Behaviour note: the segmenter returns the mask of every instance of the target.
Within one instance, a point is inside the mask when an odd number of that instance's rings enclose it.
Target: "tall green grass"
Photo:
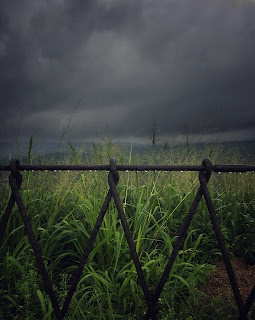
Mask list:
[[[20,190],[48,271],[59,302],[62,306],[74,273],[80,260],[108,190],[107,172],[23,172],[23,182]],[[155,290],[174,245],[182,224],[188,212],[199,185],[197,173],[166,172],[121,172],[119,183],[117,187],[148,285],[152,292]],[[66,319],[141,319],[146,311],[146,304],[115,205],[112,200],[103,222],[71,303]],[[213,265],[221,256],[207,210],[205,203],[202,199],[183,246],[177,257],[159,301],[160,310],[158,319],[228,319],[229,308],[225,314],[218,315],[215,304],[205,308],[201,303],[202,288]],[[34,256],[19,213],[15,205],[6,229],[5,236],[0,248],[0,319],[54,319],[54,314],[49,297],[45,294],[41,277],[38,275]],[[255,202],[255,178],[253,173],[213,175],[209,183],[209,188],[230,255],[237,255],[251,263],[255,263],[255,218],[254,214]],[[93,153],[87,158],[69,142],[70,155],[61,162],[66,163],[108,163],[110,157],[115,157],[118,163],[149,163],[166,164],[179,163],[200,164],[203,158],[209,155],[215,163],[229,162],[238,163],[238,155],[227,154],[223,160],[222,149],[209,147],[199,154],[194,150],[181,149],[174,152],[163,149],[150,155],[132,155],[132,149],[126,151],[108,140],[103,144],[93,143]],[[0,207],[2,216],[10,195],[7,173],[1,180]],[[32,145],[31,139],[27,162],[33,163]],[[233,307],[233,316],[237,315],[237,310]]]

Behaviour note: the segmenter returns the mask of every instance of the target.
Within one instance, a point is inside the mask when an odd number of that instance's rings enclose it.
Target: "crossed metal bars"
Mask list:
[[[247,316],[252,304],[255,299],[255,284],[246,302],[243,302],[236,280],[235,276],[226,248],[214,207],[207,186],[212,172],[240,172],[255,171],[255,166],[239,165],[212,165],[211,159],[205,158],[200,166],[178,165],[167,166],[151,165],[116,165],[115,159],[110,159],[110,165],[20,165],[18,160],[11,160],[9,165],[0,165],[0,171],[11,171],[9,178],[9,182],[12,192],[0,225],[0,243],[3,238],[7,223],[15,203],[16,202],[22,218],[30,242],[44,283],[46,293],[49,295],[57,320],[63,320],[65,316],[94,242],[112,197],[114,199],[129,247],[137,272],[140,283],[144,294],[148,309],[145,315],[144,320],[152,319],[157,320],[157,303],[164,286],[167,281],[172,267],[178,253],[182,246],[194,215],[203,196],[205,200],[223,258],[239,312],[239,320],[248,320]],[[78,267],[73,277],[72,283],[61,310],[59,306],[47,271],[44,264],[43,259],[21,196],[19,190],[22,183],[22,176],[19,170],[25,170],[29,171],[38,170],[44,171],[47,170],[109,170],[108,179],[109,189],[89,239]],[[153,295],[148,288],[130,231],[116,187],[119,180],[119,172],[124,170],[137,171],[199,171],[199,176],[200,186],[194,199],[173,249],[162,276]]]

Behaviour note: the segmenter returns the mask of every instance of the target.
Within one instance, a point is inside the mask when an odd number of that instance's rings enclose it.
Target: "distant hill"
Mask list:
[[[187,154],[195,153],[201,159],[205,156],[213,155],[216,150],[222,154],[222,157],[228,155],[233,155],[237,154],[239,158],[238,159],[244,163],[248,163],[255,162],[255,140],[250,141],[239,141],[215,143],[197,143],[188,145],[184,144],[170,145],[156,144],[155,149],[155,154],[163,153],[178,154],[182,153]],[[58,152],[55,152],[56,148],[56,145],[50,144],[43,150],[33,148],[32,151],[33,163],[43,162],[44,163],[53,161],[57,163],[69,158],[74,158],[74,154],[67,142]],[[74,148],[81,158],[84,163],[93,161],[92,159],[95,157],[96,147],[100,153],[104,149],[108,147],[99,143],[94,143],[94,147],[92,142],[86,142],[84,143],[78,143],[74,144]],[[147,155],[151,155],[153,151],[152,144],[144,144],[132,143],[132,157],[139,156],[144,159]],[[128,159],[131,148],[131,143],[125,143],[115,142],[110,144],[110,146],[113,150],[113,155],[115,150],[120,150],[124,154],[126,159]],[[7,163],[9,158],[8,152],[1,150],[0,161],[2,163]],[[25,164],[27,161],[27,153],[20,154],[16,151],[15,157],[19,159]],[[118,152],[114,157],[118,158]]]

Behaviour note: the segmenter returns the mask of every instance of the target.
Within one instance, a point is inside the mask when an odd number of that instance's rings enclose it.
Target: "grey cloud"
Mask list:
[[[2,117],[1,137],[10,135],[9,127],[13,128],[23,114],[21,131],[23,135],[42,135],[49,138],[60,134],[66,124],[75,104],[83,95],[84,98],[74,117],[69,131],[70,137],[76,138],[82,135],[91,137],[102,131],[106,124],[122,135],[129,135],[137,131],[141,135],[147,135],[156,119],[162,135],[179,134],[188,126],[196,132],[202,132],[204,125],[217,132],[222,132],[255,128],[255,110],[254,106],[255,88],[255,3],[251,1],[219,0],[214,1],[196,0],[192,1],[182,0],[176,1],[170,0],[154,1],[150,0],[132,1],[111,0],[69,1],[37,1],[27,0],[21,3],[17,1],[3,1],[0,19],[0,62],[1,68],[0,79],[1,109],[6,111]]]

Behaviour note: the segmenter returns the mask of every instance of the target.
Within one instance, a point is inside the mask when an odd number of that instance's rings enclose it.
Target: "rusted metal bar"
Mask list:
[[[154,303],[157,303],[164,286],[167,281],[173,265],[178,253],[181,248],[186,237],[187,231],[194,216],[196,212],[201,199],[203,194],[203,190],[201,186],[200,186],[194,199],[188,214],[181,229],[180,233],[173,248],[173,250],[171,254],[167,264],[163,272],[162,276],[156,289],[152,299],[153,299]],[[207,170],[206,177],[206,184],[209,180],[211,175],[211,162],[205,159],[202,163],[206,169]],[[148,320],[150,318],[150,314],[148,310],[145,316],[144,320]]]
[[[252,305],[255,299],[255,285],[254,285],[252,290],[245,304],[245,308],[247,315],[248,313],[249,312]]]
[[[13,208],[15,203],[15,199],[12,193],[11,195],[7,205],[5,212],[3,215],[0,226],[0,242],[1,244],[7,224]],[[17,186],[19,190],[20,188],[20,187],[22,183],[22,176],[16,169],[16,167],[19,163],[19,161],[15,160],[11,160],[10,163],[10,165],[12,172],[17,180]]]
[[[72,298],[75,291],[83,270],[86,263],[94,242],[98,233],[100,227],[102,223],[104,217],[107,210],[112,197],[111,191],[109,190],[107,194],[100,212],[95,225],[92,231],[89,239],[85,249],[83,255],[73,279],[71,286],[69,290],[62,308],[61,312],[64,318]]]
[[[15,200],[13,195],[12,193],[8,203],[4,214],[3,215],[0,226],[0,244],[4,236],[4,233],[6,229],[7,224],[13,208],[15,203]]]
[[[19,191],[19,187],[18,182],[20,178],[17,168],[13,164],[12,172],[9,177],[9,181],[12,191],[13,196],[16,202],[22,218],[28,237],[35,255],[36,261],[44,282],[46,292],[49,296],[55,313],[58,320],[63,320],[63,319],[56,297],[54,293],[50,279],[47,271],[44,264],[41,253],[39,248],[28,216]]]
[[[222,255],[223,260],[225,265],[235,298],[239,310],[240,318],[242,320],[248,320],[247,316],[240,292],[238,287],[232,266],[230,260],[228,256],[227,250],[225,245],[224,240],[216,214],[207,186],[205,177],[203,173],[200,173],[199,178],[200,179],[200,183],[203,189],[203,193],[209,213],[218,242]]]
[[[87,171],[91,170],[102,171],[110,171],[110,165],[70,165],[66,164],[62,165],[35,165],[19,164],[17,167],[19,171],[68,171]],[[205,167],[202,165],[116,165],[117,171],[168,171],[204,171]],[[255,171],[255,166],[251,165],[239,164],[216,164],[212,166],[212,172],[240,172],[242,173]],[[10,165],[0,165],[0,171],[10,171],[11,169]]]
[[[110,189],[114,199],[119,215],[124,231],[129,247],[131,254],[133,260],[136,268],[138,277],[146,300],[150,315],[153,320],[157,320],[157,317],[155,309],[155,305],[151,298],[151,294],[148,288],[142,269],[136,249],[135,245],[132,238],[128,225],[121,203],[116,187],[117,183],[119,179],[119,175],[115,164],[115,160],[111,158],[111,173],[108,177],[108,181],[110,186]]]
[[[173,265],[179,250],[181,250],[183,243],[186,237],[187,231],[189,227],[195,213],[197,209],[199,203],[202,197],[202,188],[200,187],[196,195],[189,212],[182,227],[181,231],[179,235],[173,248],[173,250],[170,256],[161,278],[158,285],[152,298],[154,303],[158,303],[158,300],[163,289],[167,281]],[[150,319],[150,313],[148,310],[143,320],[147,320]]]

